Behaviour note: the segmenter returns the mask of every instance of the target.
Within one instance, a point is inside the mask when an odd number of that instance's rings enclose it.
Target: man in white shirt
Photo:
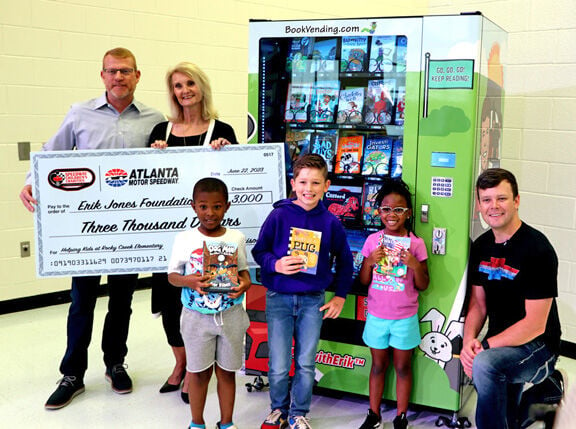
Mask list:
[[[42,150],[102,149],[146,147],[151,130],[158,123],[165,120],[161,113],[134,100],[134,93],[141,74],[133,54],[125,48],[116,48],[106,52],[103,58],[103,67],[100,74],[106,90],[102,96],[72,106],[55,135],[43,146]],[[83,377],[88,365],[88,348],[91,338],[96,300],[100,290],[100,276],[72,277],[71,300],[67,325],[67,348],[59,369],[63,376],[58,387],[45,404],[45,409],[59,409],[69,404],[73,398],[84,391]],[[102,347],[106,369],[105,376],[116,393],[128,393],[132,391],[132,382],[125,369],[124,360],[127,353],[127,340],[131,311],[132,296],[138,279],[138,274],[108,275],[109,303],[103,330]],[[33,212],[37,202],[32,194],[31,178],[29,173],[26,184],[19,195],[26,209]]]

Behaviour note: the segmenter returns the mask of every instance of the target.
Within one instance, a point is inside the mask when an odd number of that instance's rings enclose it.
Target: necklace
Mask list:
[[[183,136],[183,140],[184,146],[189,146],[187,145],[194,146],[199,146],[201,145],[201,141],[202,137],[207,133],[201,133],[203,134],[192,136],[188,136],[188,138],[193,139],[189,142],[187,141],[187,137],[185,136]]]

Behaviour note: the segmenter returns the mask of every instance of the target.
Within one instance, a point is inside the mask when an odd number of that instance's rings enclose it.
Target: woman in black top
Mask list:
[[[149,145],[155,148],[164,148],[168,146],[191,146],[210,145],[216,150],[226,145],[238,143],[233,128],[229,125],[217,119],[217,113],[213,105],[212,93],[207,76],[199,67],[192,63],[182,62],[166,72],[166,82],[169,94],[171,112],[170,121],[158,123],[150,134]],[[152,284],[152,313],[162,313],[162,321],[168,342],[172,348],[176,361],[173,371],[159,391],[163,393],[178,390],[182,384],[181,398],[188,404],[188,378],[186,374],[186,359],[184,345],[180,332],[180,316],[182,305],[180,298],[181,290],[168,283],[166,273],[154,273]]]

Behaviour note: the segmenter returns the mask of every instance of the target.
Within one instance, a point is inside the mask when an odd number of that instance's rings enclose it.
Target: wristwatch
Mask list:
[[[490,346],[486,338],[484,338],[481,343],[482,346],[484,350],[486,350],[490,349]]]

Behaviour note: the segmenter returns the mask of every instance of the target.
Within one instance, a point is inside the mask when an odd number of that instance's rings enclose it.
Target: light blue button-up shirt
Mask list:
[[[59,129],[44,145],[41,149],[46,151],[79,149],[83,150],[90,149],[104,149],[137,148],[146,147],[151,131],[156,124],[165,120],[164,116],[157,110],[150,108],[135,100],[120,114],[107,100],[105,93],[100,97],[72,105]],[[26,184],[31,184],[30,172],[26,180]]]
[[[120,114],[112,105],[107,102],[106,93],[98,98],[74,104],[68,113],[56,134],[43,146],[43,150],[102,149],[133,148],[146,147],[150,133],[156,124],[165,120],[164,116],[159,112],[140,103],[135,100]]]

